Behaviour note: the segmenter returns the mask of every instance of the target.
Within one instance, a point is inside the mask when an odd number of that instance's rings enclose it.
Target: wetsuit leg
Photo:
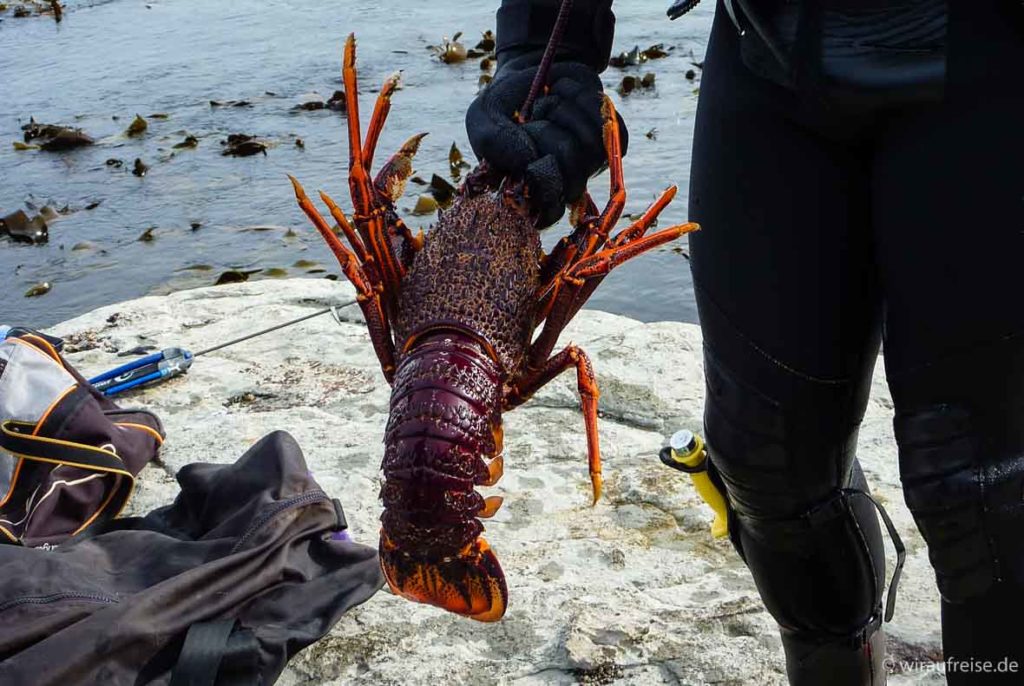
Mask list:
[[[897,412],[895,422],[905,496],[926,541],[942,597],[944,649],[950,685],[1016,684],[1024,682],[1024,642],[1019,631],[1024,617],[1024,275],[1024,83],[1006,76],[1024,64],[1024,28],[998,11],[998,3],[950,3],[948,101],[943,106],[894,116],[886,128],[875,160],[873,217],[886,305],[885,362]],[[995,669],[1002,660],[1016,660],[1016,673],[982,673],[971,664],[988,660]]]
[[[881,297],[874,275],[870,215],[870,151],[864,143],[872,123],[813,109],[790,92],[752,74],[741,64],[735,31],[720,10],[709,41],[697,117],[690,189],[690,217],[704,228],[690,239],[698,308],[704,336],[707,387],[705,426],[713,465],[724,482],[735,517],[731,524],[733,540],[750,569],[765,605],[781,626],[791,683],[839,686],[884,683],[882,633],[878,630],[884,575],[884,553],[876,517],[868,499],[842,493],[844,487],[863,487],[853,453],[878,348]]]

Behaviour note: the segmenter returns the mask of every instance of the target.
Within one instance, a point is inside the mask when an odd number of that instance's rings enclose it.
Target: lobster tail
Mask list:
[[[481,497],[474,487],[493,484],[500,475],[502,375],[497,364],[471,336],[450,330],[424,336],[403,356],[396,373],[391,399],[391,413],[385,436],[383,506],[380,553],[385,576],[393,591],[411,600],[430,604],[483,621],[495,621],[503,615],[507,602],[507,589],[501,567],[486,541],[480,536],[484,528],[478,518],[493,515],[501,499]]]

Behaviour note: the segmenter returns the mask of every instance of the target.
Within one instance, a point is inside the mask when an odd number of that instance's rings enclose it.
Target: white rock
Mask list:
[[[506,417],[506,476],[494,491],[506,497],[504,507],[486,527],[509,580],[510,604],[504,620],[483,625],[394,597],[386,590],[344,617],[327,638],[296,656],[280,683],[467,684],[652,683],[785,684],[784,665],[774,623],[761,605],[751,577],[728,543],[709,537],[710,514],[686,479],[662,467],[656,457],[665,435],[679,428],[700,429],[704,392],[699,328],[681,323],[642,324],[620,316],[584,310],[564,334],[591,354],[601,390],[605,498],[590,508],[583,425],[571,372]],[[286,429],[297,438],[320,484],[343,502],[355,537],[372,544],[377,534],[379,471],[388,393],[357,308],[351,306],[340,326],[328,315],[199,358],[188,375],[136,395],[124,403],[151,408],[163,418],[169,435],[160,462],[144,470],[130,513],[139,513],[170,502],[177,491],[172,472],[192,461],[230,462],[269,430]],[[182,292],[109,306],[57,326],[52,332],[91,348],[68,356],[87,375],[124,363],[112,353],[141,345],[199,350],[354,297],[350,286],[325,280],[274,280]],[[887,627],[895,660],[940,651],[938,598],[924,545],[902,500],[891,428],[891,403],[880,364],[860,438],[860,455],[873,490],[886,505],[909,551],[894,621]],[[942,683],[935,674],[924,670],[892,677],[891,684]]]

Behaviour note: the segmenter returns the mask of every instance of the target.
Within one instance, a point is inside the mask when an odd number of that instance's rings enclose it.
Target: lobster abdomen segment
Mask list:
[[[487,458],[495,458],[501,449],[501,399],[503,375],[497,364],[474,338],[456,330],[431,332],[418,340],[398,364],[392,392],[390,417],[385,435],[384,484],[381,494],[384,506],[380,548],[382,565],[392,590],[406,597],[487,621],[502,617],[507,600],[507,591],[501,567],[482,536],[483,527],[478,518],[488,511],[487,503],[474,486],[494,482]]]

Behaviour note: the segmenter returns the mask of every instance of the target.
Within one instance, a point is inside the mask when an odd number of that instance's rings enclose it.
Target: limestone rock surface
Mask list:
[[[656,455],[670,433],[681,428],[700,430],[704,391],[699,327],[678,323],[647,323],[584,309],[562,338],[580,344],[592,357],[601,389],[605,497],[591,508],[583,426],[572,373],[568,373],[505,418],[505,477],[492,491],[506,500],[486,532],[506,572],[511,600],[505,619],[492,625],[476,623],[398,598],[385,590],[344,617],[328,637],[297,655],[282,678],[281,684],[690,684],[785,684],[784,664],[774,622],[762,607],[750,575],[728,543],[709,536],[710,514],[686,478],[661,466]],[[340,326],[328,315],[200,357],[187,375],[123,400],[123,404],[150,408],[164,420],[169,435],[159,463],[145,468],[130,509],[137,514],[170,502],[177,492],[174,471],[193,461],[231,462],[268,431],[284,428],[297,438],[320,485],[343,502],[355,539],[376,543],[383,430],[387,418],[389,389],[379,370],[357,306],[344,307]],[[196,351],[355,297],[347,283],[299,279],[255,282],[173,293],[109,306],[57,326],[51,332],[68,338],[71,361],[88,375],[125,362],[114,354],[140,346],[181,347]],[[937,594],[925,547],[901,498],[891,423],[892,406],[880,363],[860,438],[860,457],[876,497],[886,505],[909,551],[894,621],[887,626],[893,684],[944,684],[938,669],[927,666],[941,655]]]

